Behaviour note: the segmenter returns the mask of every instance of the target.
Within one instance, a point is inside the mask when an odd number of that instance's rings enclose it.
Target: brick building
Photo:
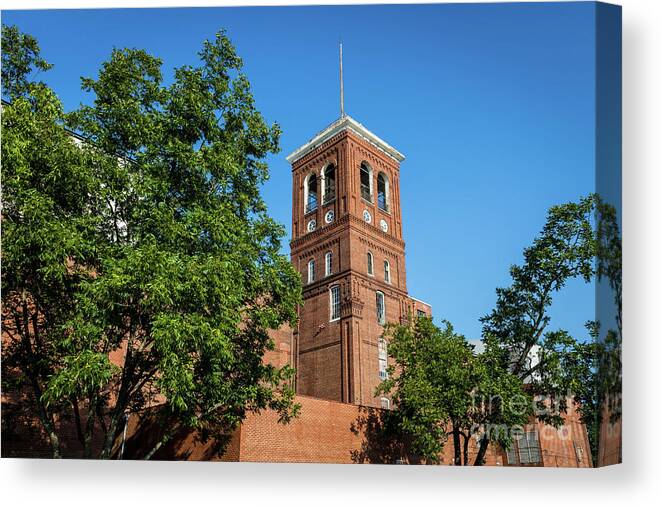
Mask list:
[[[375,400],[374,391],[384,374],[387,363],[386,343],[380,340],[385,322],[401,322],[416,311],[430,314],[430,307],[409,297],[406,284],[405,251],[402,233],[399,180],[400,163],[405,157],[349,116],[343,116],[286,158],[292,165],[293,183],[291,261],[300,271],[304,285],[304,303],[299,314],[300,322],[292,337],[294,365],[297,370],[297,392],[304,395],[367,406],[387,406],[388,399]]]
[[[271,413],[250,414],[233,436],[226,452],[220,459],[226,461],[310,462],[343,463],[420,463],[419,458],[408,453],[406,442],[383,441],[379,432],[383,410],[390,407],[390,399],[374,397],[375,388],[385,376],[388,362],[387,343],[382,339],[384,323],[405,322],[410,316],[431,315],[431,306],[408,295],[399,181],[400,163],[405,159],[401,153],[349,116],[342,116],[286,158],[292,166],[292,223],[291,260],[302,276],[304,303],[299,311],[299,321],[296,329],[284,328],[272,334],[277,347],[264,359],[278,366],[289,364],[297,369],[296,386],[297,400],[301,405],[301,416],[287,425],[278,424],[276,415]],[[587,431],[572,406],[560,429],[533,422],[525,428],[525,435],[508,452],[491,445],[486,457],[487,465],[592,467]],[[188,435],[159,456],[168,459],[179,459],[178,449],[184,449],[188,459],[209,459],[208,447]],[[452,463],[452,446],[447,444],[441,462]],[[472,441],[469,454],[473,457],[478,450]]]
[[[431,306],[408,295],[399,180],[400,165],[405,156],[350,117],[345,114],[287,157],[293,168],[291,261],[303,276],[303,300],[296,329],[285,327],[271,333],[276,346],[263,359],[279,367],[288,364],[296,368],[296,391],[302,414],[288,425],[279,424],[277,414],[268,411],[249,415],[230,439],[228,447],[222,452],[217,442],[205,442],[194,433],[180,434],[160,449],[153,459],[346,463],[421,463],[420,459],[408,451],[407,441],[385,440],[380,428],[391,400],[375,396],[375,388],[387,374],[388,359],[387,344],[382,337],[386,322],[405,322],[412,316],[432,314]],[[485,459],[488,465],[591,467],[592,463],[586,431],[573,407],[565,417],[566,424],[558,429],[533,422],[525,428],[525,436],[508,452],[491,445]],[[48,457],[41,428],[31,419],[10,431],[2,429],[3,456]],[[124,458],[128,458],[145,448],[158,433],[147,413],[128,418]],[[77,457],[80,452],[73,425],[60,420],[64,456]],[[3,392],[3,420],[16,411],[16,422],[22,417],[18,404]],[[446,445],[442,463],[451,464],[452,445]],[[476,455],[475,443],[471,442],[469,456]],[[121,364],[121,357],[111,359]]]

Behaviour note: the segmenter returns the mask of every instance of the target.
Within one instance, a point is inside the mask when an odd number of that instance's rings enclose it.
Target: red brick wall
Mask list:
[[[287,425],[279,424],[273,411],[249,415],[240,428],[240,448],[238,460],[243,461],[278,462],[340,463],[395,463],[398,458],[412,464],[420,463],[420,459],[411,454],[406,443],[386,441],[378,433],[380,410],[361,406],[299,396],[296,401],[301,404],[301,416]],[[591,467],[591,461],[585,427],[579,423],[576,411],[567,414],[565,427],[558,429],[537,423],[543,464],[548,467]],[[486,458],[486,465],[499,466],[508,464],[504,452],[495,445],[490,445]],[[444,449],[442,464],[452,464],[453,446],[449,440]],[[469,449],[469,461],[473,463],[477,450],[473,439]],[[583,460],[578,461],[575,445],[584,448]]]
[[[384,292],[386,307],[386,321],[401,322],[412,308],[406,290],[405,254],[402,234],[399,192],[399,164],[352,132],[343,131],[294,163],[292,171],[293,184],[291,257],[304,282],[304,304],[299,313],[300,323],[295,336],[297,379],[297,392],[303,395],[376,407],[380,405],[379,397],[374,396],[375,387],[380,383],[377,343],[384,330],[377,322],[376,291]],[[305,213],[304,184],[306,177],[313,172],[320,178],[322,169],[329,163],[336,164],[336,199],[325,206],[319,194],[317,211]],[[360,191],[360,166],[365,160],[373,169],[373,204],[362,199]],[[389,180],[389,211],[380,210],[377,204],[377,177],[382,171]],[[341,321],[330,322],[330,288],[340,284],[342,304]],[[333,273],[326,278],[324,256],[329,251],[333,253]],[[308,261],[315,259],[316,279],[308,284]],[[373,255],[373,276],[367,273],[367,252]],[[385,283],[384,260],[390,263],[390,283]],[[332,209],[336,219],[328,225],[324,219],[326,212]],[[307,225],[312,218],[317,222],[316,230],[308,232]],[[366,208],[373,218],[369,224],[362,219]],[[385,233],[379,226],[382,219],[389,225]]]

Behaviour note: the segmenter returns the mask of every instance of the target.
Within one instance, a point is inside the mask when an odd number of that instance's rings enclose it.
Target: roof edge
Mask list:
[[[295,162],[335,135],[345,130],[351,131],[371,144],[391,158],[401,163],[405,158],[400,152],[370,131],[361,124],[346,114],[332,123],[309,141],[292,152],[292,153],[285,158],[291,164]]]

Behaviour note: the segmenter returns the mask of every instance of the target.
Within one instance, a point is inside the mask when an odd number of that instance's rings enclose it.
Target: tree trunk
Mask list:
[[[54,459],[61,459],[59,438],[55,430],[55,426],[52,416],[48,412],[41,399],[42,395],[42,390],[39,384],[38,372],[33,371],[33,367],[37,364],[32,348],[29,325],[29,311],[26,291],[23,289],[22,298],[22,323],[18,321],[18,311],[15,315],[17,322],[17,329],[21,329],[22,324],[23,331],[19,333],[21,337],[21,343],[24,348],[25,356],[23,363],[23,370],[30,382],[37,408],[37,412],[39,419],[47,434],[50,442]]]
[[[460,435],[459,431],[455,426],[452,433],[453,437],[454,457],[454,466],[462,466],[461,455],[461,448]]]
[[[166,432],[161,438],[148,453],[144,456],[143,460],[150,460],[153,456],[165,443],[169,441],[172,436],[172,432]]]
[[[91,459],[92,451],[92,444],[95,426],[96,406],[97,400],[95,395],[89,400],[88,414],[86,423],[84,445],[84,458]]]
[[[119,425],[120,417],[124,418],[124,413],[129,401],[131,388],[134,380],[135,364],[132,354],[132,339],[128,340],[120,387],[116,403],[111,415],[110,422],[105,438],[101,454],[101,459],[107,459],[109,458],[116,439],[119,433]]]
[[[484,464],[484,460],[488,446],[489,440],[487,436],[483,435],[480,440],[480,443],[477,455],[473,466],[480,466]]]
[[[82,429],[82,424],[81,419],[80,412],[77,400],[74,397],[71,402],[73,410],[76,429],[78,439],[80,443],[83,448],[85,445],[85,440],[84,433]]]
[[[464,456],[463,457],[464,465],[467,466],[468,464],[468,451],[469,447],[470,435],[464,434],[463,452]]]

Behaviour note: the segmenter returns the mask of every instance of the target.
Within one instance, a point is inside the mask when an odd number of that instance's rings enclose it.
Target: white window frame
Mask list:
[[[386,283],[390,284],[391,280],[390,265],[388,260],[384,260],[384,279]]]
[[[386,410],[390,409],[390,401],[389,399],[385,397],[381,397],[380,400],[381,409],[385,409]]]
[[[308,268],[308,284],[312,283],[315,281],[316,271],[315,259],[310,259],[307,266]]]
[[[329,306],[330,310],[329,315],[329,321],[336,321],[340,319],[341,315],[341,310],[340,285],[334,285],[329,288]]]
[[[324,266],[325,264],[325,276],[327,277],[331,275],[332,273],[332,252],[328,251],[325,255],[324,260],[325,258]]]
[[[305,177],[304,182],[304,214],[306,214],[316,210],[319,206],[319,196],[320,180],[317,176],[315,172],[311,172]],[[317,183],[317,192],[316,203],[314,208],[308,208],[309,190],[309,180],[311,176],[315,176]]]
[[[367,274],[370,276],[374,276],[374,257],[371,251],[367,251]]]
[[[376,300],[377,322],[381,325],[385,325],[386,321],[386,309],[385,294],[380,291],[376,291]],[[381,312],[379,306],[379,302],[381,302]]]
[[[389,379],[387,369],[388,365],[387,363],[387,359],[379,359],[379,376],[380,380],[385,380]]]
[[[385,338],[381,337],[378,341],[378,355],[379,359],[387,360],[388,355],[387,352],[387,342]]]

